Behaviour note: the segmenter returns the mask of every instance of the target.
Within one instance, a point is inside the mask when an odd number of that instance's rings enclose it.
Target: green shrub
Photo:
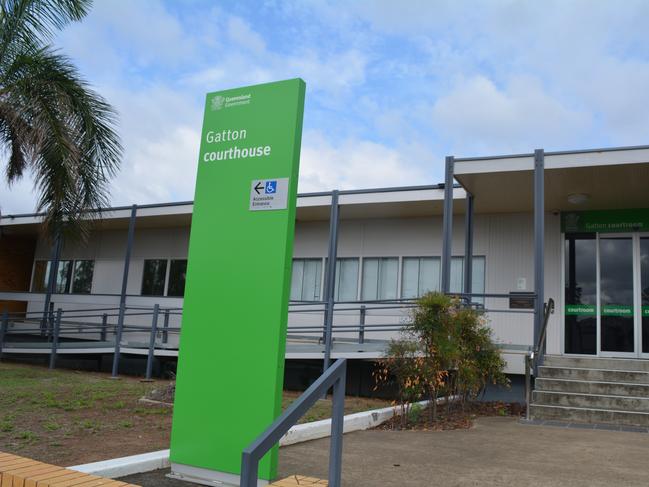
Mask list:
[[[402,410],[402,427],[410,416],[412,403],[424,396],[432,402],[428,410],[430,423],[437,419],[437,400],[443,396],[458,396],[463,409],[466,402],[475,400],[489,383],[507,385],[509,382],[504,373],[505,362],[492,338],[492,334],[482,313],[474,309],[461,306],[460,301],[441,293],[433,292],[420,297],[411,314],[411,320],[402,332],[402,338],[391,342],[375,374],[376,386],[392,385],[396,388],[398,401]],[[447,399],[447,409],[452,406]],[[421,411],[412,414],[419,415]]]

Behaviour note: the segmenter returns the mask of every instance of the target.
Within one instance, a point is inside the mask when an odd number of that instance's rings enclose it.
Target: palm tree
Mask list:
[[[0,170],[6,164],[5,176],[9,185],[17,181],[27,172],[32,175],[37,196],[36,210],[45,213],[45,223],[50,235],[83,236],[87,233],[89,217],[96,213],[92,211],[108,204],[108,182],[118,171],[122,150],[119,138],[115,131],[116,113],[102,97],[90,89],[68,57],[53,48],[49,43],[55,33],[69,23],[84,18],[91,4],[91,0],[0,0]]]

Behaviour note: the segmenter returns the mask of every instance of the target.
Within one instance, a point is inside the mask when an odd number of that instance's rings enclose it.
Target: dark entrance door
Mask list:
[[[600,289],[600,349],[603,354],[622,355],[635,353],[635,342],[634,277],[634,263],[633,240],[632,236],[599,236]]]

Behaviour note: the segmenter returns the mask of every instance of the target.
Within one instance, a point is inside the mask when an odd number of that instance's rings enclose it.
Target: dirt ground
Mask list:
[[[138,399],[163,382],[144,383],[135,378],[124,377],[115,381],[107,375],[63,370],[51,371],[43,367],[2,362],[0,366],[0,451],[9,452],[64,466],[90,462],[121,456],[168,448],[172,414],[170,408],[139,403]]]
[[[171,382],[161,380],[151,383],[145,383],[136,378],[124,376],[116,381],[106,374],[60,370],[49,371],[46,367],[0,362],[0,450],[64,466],[75,465],[169,448],[172,413],[172,407],[143,403],[138,400],[153,390],[167,388]],[[349,397],[346,401],[346,412],[350,413],[388,406],[388,402],[381,400]],[[304,423],[330,417],[331,404],[330,400],[320,400],[303,418]],[[287,407],[300,393],[285,392],[282,406]]]

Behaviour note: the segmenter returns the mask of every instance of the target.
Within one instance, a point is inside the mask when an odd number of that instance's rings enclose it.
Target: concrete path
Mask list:
[[[449,486],[608,486],[612,485],[645,486],[649,484],[649,436],[645,433],[571,429],[548,426],[523,425],[511,418],[481,418],[471,430],[436,432],[419,432],[363,431],[345,435],[343,485],[358,487],[394,486],[417,487],[437,485]],[[282,448],[280,452],[280,478],[293,474],[298,474],[322,478],[327,478],[328,438]],[[160,486],[179,487],[187,484],[176,482],[162,482],[162,471],[148,476],[133,476],[123,480],[146,486]]]

